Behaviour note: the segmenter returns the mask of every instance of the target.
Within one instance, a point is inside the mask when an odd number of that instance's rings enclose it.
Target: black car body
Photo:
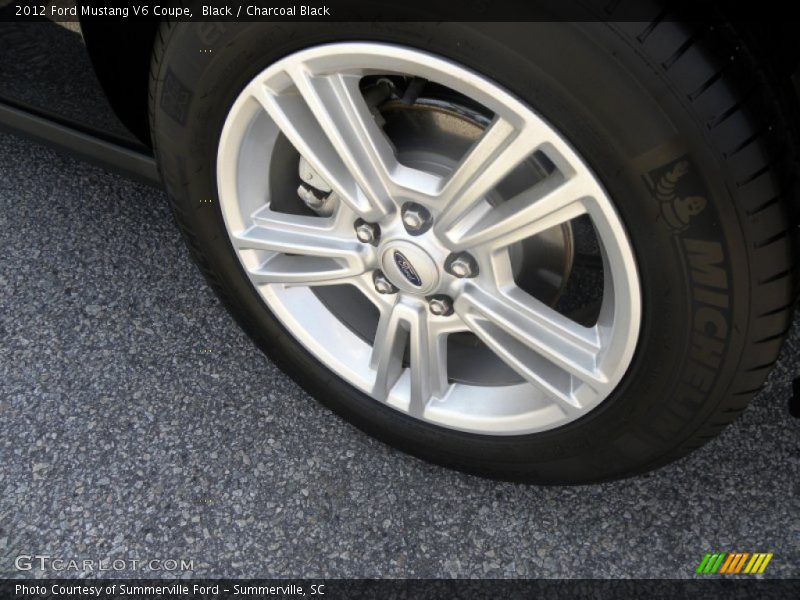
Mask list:
[[[0,11],[0,126],[35,138],[150,183],[160,185],[152,154],[148,114],[148,86],[153,46],[160,22],[158,18],[140,18],[133,21],[109,18],[82,18],[78,20],[57,22],[44,17],[15,18],[15,5],[10,4]],[[755,52],[766,76],[773,78],[784,92],[782,100],[795,117],[794,129],[786,133],[793,143],[798,143],[800,108],[800,24],[790,21],[759,20],[735,23],[750,42],[749,51]],[[221,25],[212,21],[198,24],[203,36],[213,41]]]

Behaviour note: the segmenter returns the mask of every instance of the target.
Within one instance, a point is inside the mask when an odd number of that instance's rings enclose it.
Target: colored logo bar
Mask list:
[[[696,574],[757,574],[764,573],[767,566],[773,557],[773,553],[755,553],[742,552],[738,553],[706,553],[696,570]]]

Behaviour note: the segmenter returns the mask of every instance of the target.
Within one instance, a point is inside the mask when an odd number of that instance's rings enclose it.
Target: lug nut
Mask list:
[[[367,222],[359,218],[354,225],[356,233],[357,239],[363,243],[376,244],[380,237],[380,229],[377,224]]]
[[[478,268],[477,263],[473,257],[467,253],[451,254],[445,262],[445,269],[451,274],[459,278],[468,278],[475,277],[478,273]]]
[[[398,290],[388,279],[382,272],[376,271],[373,275],[373,280],[376,290],[377,291],[382,294],[395,294]]]
[[[432,223],[432,218],[430,212],[424,207],[418,204],[412,203],[406,203],[402,209],[402,221],[407,231],[412,235],[419,235],[428,230]]]
[[[429,304],[429,309],[432,314],[438,316],[446,316],[452,314],[453,310],[452,301],[448,296],[441,295],[428,298]]]

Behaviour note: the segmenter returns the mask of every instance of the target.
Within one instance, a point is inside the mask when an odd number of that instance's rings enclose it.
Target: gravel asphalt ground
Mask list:
[[[777,369],[743,416],[717,438],[691,456],[651,474],[611,484],[563,488],[496,483],[432,466],[376,442],[324,409],[266,359],[232,321],[193,266],[169,214],[164,194],[11,135],[1,134],[0,147],[0,576],[86,576],[82,573],[15,569],[15,557],[33,554],[92,560],[192,559],[193,571],[161,573],[166,576],[451,577],[690,577],[706,551],[774,551],[767,577],[800,576],[800,421],[788,416],[787,404],[800,353],[800,318],[796,322]],[[145,575],[128,569],[115,575]]]

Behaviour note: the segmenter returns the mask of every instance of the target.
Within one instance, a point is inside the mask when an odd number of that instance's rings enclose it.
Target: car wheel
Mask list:
[[[766,129],[777,118],[774,107],[756,112],[760,74],[727,29],[701,39],[679,24],[666,22],[654,26],[552,23],[480,24],[214,24],[166,23],[159,34],[152,67],[151,122],[156,154],[177,220],[201,269],[235,317],[271,358],[314,396],[366,432],[424,459],[482,475],[543,483],[577,483],[610,479],[652,469],[699,447],[738,414],[764,379],[790,322],[793,281],[790,224],[780,193],[780,174]],[[735,46],[740,60],[735,69],[720,64]]]

